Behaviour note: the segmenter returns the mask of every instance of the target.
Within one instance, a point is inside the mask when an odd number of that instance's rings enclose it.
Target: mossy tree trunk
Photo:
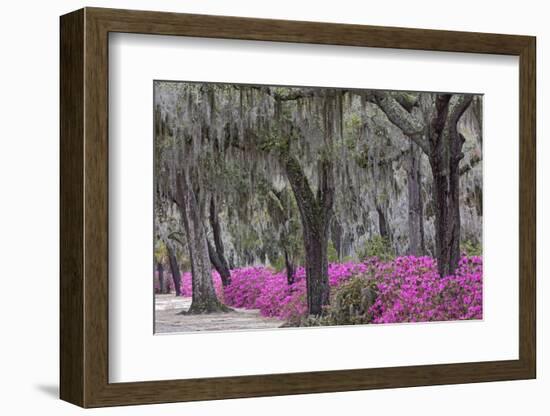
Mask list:
[[[288,285],[292,285],[295,281],[295,268],[294,257],[296,249],[296,243],[292,234],[293,210],[290,205],[288,200],[288,196],[284,190],[278,192],[273,186],[267,193],[267,202],[268,200],[267,210],[272,222],[278,231],[279,244],[283,254]]]
[[[422,256],[426,254],[424,238],[424,213],[422,196],[421,191],[421,152],[417,145],[411,141],[409,151],[409,165],[407,170],[408,202],[409,211],[408,214],[409,238],[409,247],[408,254],[416,256]]]
[[[336,217],[333,217],[331,222],[330,233],[333,244],[337,254],[338,262],[342,262],[344,257],[343,236],[343,229],[340,223]]]
[[[223,286],[225,287],[229,285],[231,281],[231,275],[229,266],[224,253],[224,247],[222,237],[221,227],[218,215],[218,211],[215,197],[213,194],[210,199],[209,210],[209,222],[211,227],[214,244],[213,246],[208,240],[208,250],[210,259],[212,264],[220,275]]]
[[[284,255],[285,265],[287,280],[288,285],[292,285],[294,283],[295,279],[295,267],[293,263],[290,255],[287,249],[283,248]]]
[[[332,165],[327,157],[320,162],[319,186],[316,196],[312,190],[308,180],[297,159],[290,152],[286,152],[280,157],[297,203],[302,224],[305,253],[305,260],[307,295],[308,314],[317,316],[322,314],[324,306],[328,305],[330,292],[328,276],[328,257],[327,253],[329,229],[334,196],[334,188],[332,174]]]
[[[378,216],[379,232],[381,237],[388,240],[388,242],[390,237],[389,232],[389,227],[384,210],[381,204],[377,203],[376,204],[376,208]]]
[[[188,172],[180,170],[176,171],[176,202],[180,210],[187,240],[192,277],[192,302],[188,313],[207,313],[227,311],[227,307],[220,303],[217,297],[213,283],[207,240],[203,222],[201,212],[195,191],[191,183]]]
[[[174,284],[175,292],[176,296],[181,296],[181,274],[179,266],[176,258],[175,251],[171,243],[167,241],[165,244],[167,249],[169,262],[171,271],[172,279]]]
[[[441,94],[436,97],[436,111],[431,123],[429,139],[432,150],[429,158],[434,182],[434,200],[436,212],[436,253],[439,275],[444,276],[454,274],[460,258],[460,220],[459,193],[460,175],[459,164],[463,157],[462,148],[465,138],[457,130],[458,121],[470,103],[471,99],[460,98],[451,109],[451,94]]]
[[[455,273],[460,256],[460,246],[459,163],[463,157],[462,148],[465,139],[458,131],[457,124],[464,113],[471,103],[474,96],[467,94],[436,94],[430,102],[417,112],[421,112],[421,116],[415,115],[416,104],[412,104],[398,95],[388,92],[379,91],[374,93],[373,101],[382,109],[390,121],[399,128],[428,156],[434,182],[433,202],[435,207],[436,243],[436,255],[438,266],[438,271],[441,277]],[[426,100],[428,95],[423,96]]]
[[[159,293],[161,294],[165,294],[169,293],[168,286],[165,281],[164,268],[162,261],[158,261],[157,264],[157,272],[159,284]]]

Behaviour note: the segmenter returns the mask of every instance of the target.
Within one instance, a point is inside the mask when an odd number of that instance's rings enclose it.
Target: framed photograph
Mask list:
[[[91,8],[61,16],[61,266],[60,343],[61,399],[85,407],[92,407],[526,379],[536,377],[535,288],[535,113],[535,37]]]

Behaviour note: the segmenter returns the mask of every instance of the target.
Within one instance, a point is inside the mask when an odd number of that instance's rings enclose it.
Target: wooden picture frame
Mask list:
[[[62,399],[83,407],[93,407],[342,391],[536,378],[535,267],[536,239],[535,115],[536,111],[536,41],[534,37],[522,36],[336,24],[92,8],[86,8],[62,16],[60,21],[61,39],[60,50],[61,80],[60,103],[61,162],[60,329],[60,395]],[[515,360],[348,370],[124,383],[109,383],[108,370],[108,36],[110,32],[287,42],[510,55],[519,56],[520,171],[519,186],[519,359]]]

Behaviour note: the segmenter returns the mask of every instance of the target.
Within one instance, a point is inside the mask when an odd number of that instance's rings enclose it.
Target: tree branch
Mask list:
[[[183,246],[185,246],[185,243],[176,235],[182,235],[183,237],[183,233],[179,232],[172,232],[166,237],[169,239],[171,239],[178,242],[179,243]]]
[[[374,98],[370,100],[370,101],[375,103],[386,115],[389,121],[400,129],[403,133],[417,144],[426,154],[430,153],[428,142],[423,137],[424,127],[424,123],[415,117],[402,106],[396,98],[394,98],[390,92],[374,91],[373,94]]]
[[[473,95],[469,94],[460,94],[454,105],[450,110],[448,118],[450,127],[455,129],[458,122],[464,113],[471,103],[473,99]]]
[[[388,92],[407,112],[412,113],[413,108],[417,105],[418,100],[418,96],[412,93],[402,92]]]
[[[320,88],[303,88],[295,87],[279,88],[275,89],[271,87],[265,86],[246,85],[246,86],[237,85],[233,85],[234,89],[240,90],[243,88],[247,88],[256,90],[264,93],[270,96],[277,101],[290,101],[313,97]],[[342,93],[345,93],[349,90],[341,89],[337,89]],[[289,90],[283,92],[282,90]]]

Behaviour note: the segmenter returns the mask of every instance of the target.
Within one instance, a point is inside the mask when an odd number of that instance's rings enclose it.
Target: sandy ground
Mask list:
[[[244,330],[278,328],[284,322],[274,318],[268,318],[261,316],[258,310],[252,309],[244,309],[234,308],[234,312],[224,313],[218,313],[198,315],[181,315],[179,312],[188,310],[191,304],[191,297],[176,297],[172,294],[167,295],[155,295],[155,333],[170,333],[179,332]]]

